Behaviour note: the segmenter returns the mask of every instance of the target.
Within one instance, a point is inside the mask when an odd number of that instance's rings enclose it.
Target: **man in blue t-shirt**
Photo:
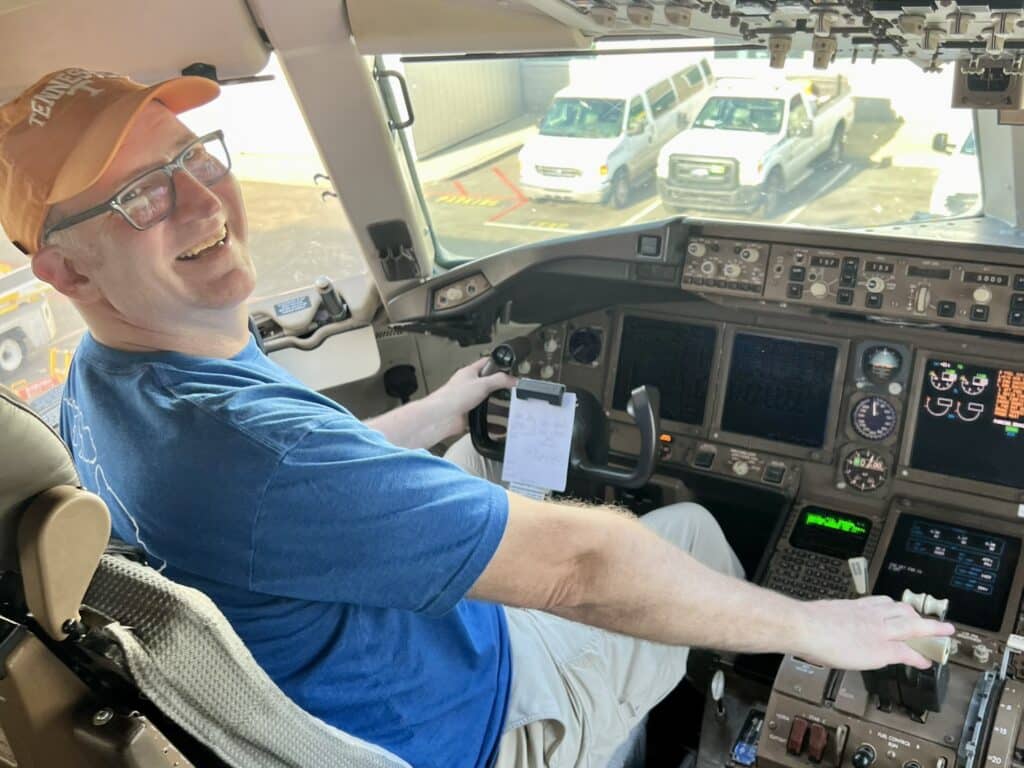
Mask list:
[[[493,390],[513,383],[506,375],[478,378],[478,365],[459,371],[437,393],[367,422],[305,387],[264,356],[247,330],[246,300],[255,285],[242,200],[220,132],[196,138],[175,116],[217,96],[217,85],[201,78],[179,78],[148,88],[114,75],[68,69],[49,74],[0,111],[0,220],[10,238],[31,256],[35,275],[72,300],[88,325],[67,381],[61,423],[85,486],[105,498],[118,536],[142,546],[155,568],[212,596],[269,675],[301,706],[333,725],[388,748],[415,766],[570,766],[601,763],[685,671],[687,646],[795,653],[834,666],[863,669],[898,662],[927,665],[903,640],[953,631],[885,598],[804,604],[746,583],[719,529],[700,506],[676,504],[637,521],[613,511],[528,500],[420,450],[461,432],[466,412]]]

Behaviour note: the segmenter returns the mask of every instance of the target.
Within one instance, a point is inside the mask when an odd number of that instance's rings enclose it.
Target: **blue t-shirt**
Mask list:
[[[202,590],[218,605],[265,671],[300,707],[341,729],[393,751],[417,768],[486,765],[494,759],[505,715],[512,671],[507,626],[501,606],[462,599],[497,550],[508,515],[505,491],[427,452],[396,448],[338,404],[308,389],[260,352],[254,340],[232,360],[200,358],[176,353],[129,353],[108,348],[86,334],[74,358],[62,403],[61,432],[71,449],[84,486],[107,501],[117,537],[143,546],[151,562],[173,580]]]

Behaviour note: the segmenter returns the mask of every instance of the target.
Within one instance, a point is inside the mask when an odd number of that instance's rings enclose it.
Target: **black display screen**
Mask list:
[[[734,340],[721,426],[726,431],[804,447],[819,448],[824,445],[838,352],[836,346],[738,333]]]
[[[924,370],[910,465],[917,469],[1020,489],[1024,487],[1024,371],[994,368],[950,360],[929,359]]]
[[[948,620],[992,632],[1000,630],[1022,543],[1019,538],[994,534],[979,529],[939,522],[932,519],[910,515],[901,515],[895,527],[891,542],[874,588],[874,593],[887,595],[899,601],[905,588],[917,593],[927,593],[938,599],[949,599]]]
[[[857,516],[845,514],[814,506],[806,506],[800,512],[800,517],[791,534],[789,541],[795,547],[844,559],[858,557],[863,554],[872,525],[871,520]]]
[[[703,425],[712,365],[715,351],[716,331],[713,327],[677,323],[638,317],[626,317],[624,321],[612,407],[618,410],[625,410],[632,389],[644,385],[655,386],[660,391],[660,418],[693,425]]]

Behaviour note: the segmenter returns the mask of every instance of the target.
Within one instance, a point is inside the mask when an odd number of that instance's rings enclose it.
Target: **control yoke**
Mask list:
[[[647,484],[655,468],[657,459],[660,400],[658,390],[650,386],[640,386],[632,391],[627,410],[640,432],[640,446],[637,463],[632,469],[610,467],[605,462],[608,439],[608,426],[606,417],[599,401],[586,390],[573,390],[577,395],[577,400],[569,467],[590,479],[625,488],[640,488]],[[484,457],[499,461],[504,459],[504,442],[492,438],[488,429],[488,398],[469,413],[469,421],[471,438],[475,449]],[[500,370],[514,374],[518,363],[528,358],[531,348],[528,337],[519,337],[495,346],[479,376],[488,376]]]

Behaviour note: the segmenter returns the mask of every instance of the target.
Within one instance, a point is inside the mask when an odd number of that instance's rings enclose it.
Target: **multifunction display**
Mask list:
[[[845,514],[815,506],[807,506],[801,510],[799,519],[789,539],[791,545],[798,548],[844,559],[860,556],[864,551],[872,525],[871,520],[857,516]]]
[[[660,391],[660,418],[693,425],[703,425],[710,375],[715,352],[716,332],[714,327],[668,322],[649,318],[626,317],[624,321],[613,400],[613,408],[625,411],[632,389],[644,385],[655,386]]]
[[[983,530],[945,523],[912,515],[900,515],[874,589],[875,594],[885,594],[899,601],[905,588],[917,593],[927,593],[939,599],[950,599],[948,620],[984,630],[998,631],[1001,626],[1021,546],[1020,538],[994,534]]]
[[[734,340],[721,426],[726,431],[809,448],[820,448],[824,446],[839,349],[830,345],[741,333],[737,333]]]
[[[994,368],[951,360],[929,359],[925,367],[910,463],[913,468],[1016,488],[1024,488],[1024,371]]]

